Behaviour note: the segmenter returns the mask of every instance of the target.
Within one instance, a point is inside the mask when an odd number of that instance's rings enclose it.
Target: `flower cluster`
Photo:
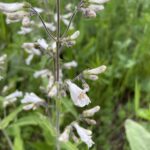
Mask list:
[[[23,108],[24,110],[28,110],[33,109],[33,110],[37,109],[40,105],[43,106],[45,106],[45,101],[36,95],[37,94],[31,93],[26,93],[24,97],[21,101],[22,104],[26,104],[25,105]]]
[[[23,93],[20,91],[16,90],[16,91],[10,94],[4,98],[3,106],[4,108],[11,104],[12,104],[18,100],[16,99],[23,96]]]
[[[22,44],[22,47],[28,55],[25,61],[27,65],[30,65],[32,60],[36,56],[41,56],[45,54],[55,62],[52,68],[55,69],[53,72],[49,69],[45,68],[34,72],[33,77],[37,79],[41,79],[43,84],[39,87],[41,90],[47,97],[52,99],[58,97],[60,98],[67,95],[67,90],[69,91],[71,99],[74,105],[81,108],[88,106],[92,102],[86,93],[90,90],[90,86],[87,84],[86,79],[94,80],[98,80],[98,75],[102,73],[106,70],[106,66],[104,65],[98,67],[93,69],[87,69],[82,72],[76,77],[73,80],[69,79],[65,80],[63,74],[63,69],[69,69],[77,67],[78,63],[74,60],[67,62],[63,64],[59,64],[59,56],[61,53],[61,48],[65,47],[69,48],[76,44],[76,41],[80,35],[80,31],[74,31],[74,27],[72,20],[75,15],[78,11],[82,12],[85,17],[91,18],[96,17],[96,13],[104,9],[103,4],[109,0],[82,0],[78,6],[79,7],[75,7],[75,11],[76,12],[72,13],[72,4],[68,4],[66,7],[67,13],[59,16],[54,13],[53,22],[45,22],[40,15],[43,11],[43,9],[34,7],[27,3],[0,3],[0,9],[6,16],[6,23],[22,22],[21,30],[17,34],[26,34],[31,32],[35,27],[39,28],[44,27],[49,38],[53,38],[49,43],[48,40],[42,38],[34,40],[36,42],[27,42]],[[80,121],[87,123],[89,125],[95,125],[96,121],[92,118],[96,112],[100,110],[100,106],[94,106],[96,107],[87,110],[83,110],[82,114],[74,121],[65,127],[64,131],[59,137],[59,141],[66,142],[71,138],[76,142],[78,142],[79,138],[90,148],[94,143],[92,139],[92,131],[91,131],[80,126]],[[47,104],[44,99],[32,92],[23,94],[21,91],[16,91],[5,97],[3,105],[5,107],[15,102],[19,98],[23,96],[21,100],[24,110],[36,110],[39,106],[43,106],[48,108]],[[65,32],[58,38],[53,35],[58,29],[57,21],[62,21],[67,27]],[[38,16],[41,22],[36,22],[31,20],[32,13]],[[6,56],[2,56],[0,59],[0,69],[4,62]],[[75,83],[76,80],[79,80],[82,84],[82,88]],[[73,31],[69,32],[73,34],[68,34],[69,29],[73,30]]]
[[[62,39],[62,45],[64,45],[68,47],[71,47],[76,44],[76,41],[75,41],[78,37],[80,34],[80,33],[81,32],[77,31],[75,32],[70,36]]]
[[[64,129],[64,132],[60,135],[59,140],[63,142],[65,142],[69,141],[69,138],[72,138],[74,140],[75,138],[75,142],[79,141],[75,134],[74,132],[73,134],[73,129],[75,129],[77,133],[81,140],[82,141],[87,144],[88,147],[90,148],[94,143],[92,139],[92,131],[90,130],[84,129],[86,128],[81,127],[77,121],[75,121],[73,122]],[[96,123],[96,121],[88,118],[88,117],[92,117],[95,113],[99,111],[100,107],[98,106],[97,106],[93,108],[88,110],[83,111],[82,115],[82,119],[86,122],[91,125],[95,125]]]
[[[91,18],[95,18],[96,17],[96,13],[103,10],[104,8],[103,4],[109,1],[110,0],[83,0],[80,5],[79,10],[80,11],[82,12],[85,17]]]
[[[38,39],[37,42],[31,43],[32,42],[27,43],[23,43],[22,48],[29,54],[27,58],[26,59],[26,64],[29,65],[30,65],[31,62],[34,56],[41,56],[43,52],[46,52],[48,48],[48,45],[45,39]]]
[[[35,26],[35,22],[30,19],[31,13],[30,14],[30,9],[31,5],[30,4],[26,2],[20,3],[6,3],[0,2],[0,11],[3,12],[6,16],[6,23],[9,24],[18,22],[22,22],[22,25],[20,31],[18,31],[18,34],[24,34],[22,35],[29,33],[33,30],[32,27],[34,24]],[[38,13],[42,13],[44,11],[41,9],[36,7],[34,8]]]

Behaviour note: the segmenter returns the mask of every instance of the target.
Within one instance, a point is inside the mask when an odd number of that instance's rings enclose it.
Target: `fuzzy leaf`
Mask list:
[[[10,123],[12,121],[16,118],[17,114],[22,111],[22,106],[19,107],[11,113],[4,119],[0,122],[0,130],[5,129]]]
[[[142,126],[134,121],[133,121],[129,119],[127,121],[126,119],[125,126],[127,138],[129,142],[131,149],[132,150],[149,150],[150,148],[150,133]]]

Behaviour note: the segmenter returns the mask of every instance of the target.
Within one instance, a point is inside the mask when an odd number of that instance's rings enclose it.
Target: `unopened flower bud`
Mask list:
[[[71,41],[72,40],[76,40],[74,39],[78,38],[79,34],[80,36],[80,31],[76,31],[75,33],[70,36]]]
[[[88,110],[83,111],[82,115],[83,113],[83,117],[91,117],[97,112],[100,110],[100,106],[97,106],[93,108]]]
[[[73,67],[77,67],[77,65],[78,65],[76,61],[73,60],[73,61],[65,63],[64,62],[64,67],[67,69],[71,69]]]
[[[104,72],[105,71],[107,67],[104,65],[101,66],[93,69],[84,70],[86,71],[83,72],[84,74],[97,75]]]
[[[85,121],[90,125],[96,125],[96,121],[92,119],[85,118]]]

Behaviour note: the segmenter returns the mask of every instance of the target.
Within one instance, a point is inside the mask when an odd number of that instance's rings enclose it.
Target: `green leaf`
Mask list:
[[[14,150],[24,150],[23,140],[22,139],[21,135],[21,131],[19,127],[18,126],[14,126],[13,131],[14,129],[14,138],[15,136],[14,141]]]
[[[64,107],[64,112],[70,112],[76,119],[78,116],[78,115],[73,105],[72,101],[66,98],[63,98],[61,102],[62,102],[62,104]]]
[[[139,117],[143,119],[150,120],[150,109],[139,109],[137,113],[138,117]]]
[[[78,150],[78,149],[75,145],[70,142],[65,142],[63,143],[62,141],[61,145],[63,149],[68,150]]]
[[[12,121],[16,118],[17,114],[22,111],[22,106],[21,106],[17,108],[12,112],[5,118],[0,122],[0,130],[5,129],[10,123]]]
[[[132,150],[150,150],[150,134],[144,127],[137,123],[129,119],[127,121],[126,119],[125,126],[127,138],[129,142],[131,149]]]
[[[47,117],[42,115],[43,114],[37,113],[32,113],[34,114],[30,114],[30,116],[23,117],[20,119],[19,119],[13,124],[11,125],[14,126],[14,125],[17,126],[15,125],[20,126],[35,125],[41,126],[40,127],[43,129],[48,131],[46,132],[49,132],[52,136],[56,136],[55,130]]]
[[[135,85],[134,94],[135,92],[134,100],[134,104],[136,115],[137,113],[139,108],[140,94],[140,85],[139,85],[137,80],[135,81]]]

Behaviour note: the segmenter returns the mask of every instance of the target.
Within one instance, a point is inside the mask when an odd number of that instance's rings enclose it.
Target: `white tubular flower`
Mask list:
[[[89,9],[94,11],[97,12],[103,10],[104,10],[104,6],[102,5],[98,5],[93,4],[89,5],[88,9],[89,7]]]
[[[69,25],[69,20],[68,19],[62,18],[63,23],[67,26]],[[73,23],[71,23],[70,28],[71,30],[74,29]]]
[[[53,52],[56,52],[56,42],[53,42],[52,44],[52,48],[51,46]]]
[[[40,107],[39,106],[44,104],[44,100],[43,100],[35,94],[33,93],[26,93],[24,97],[21,101],[22,104],[26,104],[23,108],[24,110],[28,110],[33,109],[34,110],[38,108],[36,107]]]
[[[52,87],[54,83],[54,77],[52,73],[49,75],[49,80],[48,83],[47,88],[49,91]]]
[[[33,74],[34,78],[45,77],[47,77],[50,73],[51,72],[47,69],[45,69],[37,71]]]
[[[71,125],[67,126],[62,134],[60,135],[59,140],[59,141],[64,142],[68,142],[69,141],[69,137],[70,133],[72,127],[70,126]]]
[[[68,11],[72,11],[73,5],[72,3],[68,3],[65,7],[66,10]]]
[[[30,7],[30,4],[26,3],[6,3],[0,2],[0,11],[5,12],[9,12],[9,13],[13,12],[18,11],[24,8]]]
[[[72,13],[68,13],[68,14],[61,15],[60,18],[63,23],[67,26],[68,26],[70,21],[70,17],[72,16]],[[57,22],[57,14],[55,14],[54,17],[55,22]],[[73,29],[74,28],[73,23],[71,23],[70,28],[71,29]]]
[[[31,109],[35,110],[37,107],[32,103],[33,104],[30,104],[23,106],[23,109],[27,111],[27,110],[31,110]]]
[[[4,79],[5,78],[0,75],[0,81]]]
[[[37,49],[35,49],[35,44],[33,43],[23,43],[22,47],[27,53],[32,54],[40,55],[41,54],[39,50]]]
[[[4,64],[7,57],[7,55],[5,54],[1,56],[0,57],[0,65],[3,65]]]
[[[63,68],[70,69],[73,67],[77,67],[78,63],[77,62],[73,60],[73,61],[65,63],[64,64],[63,66],[65,67]]]
[[[30,27],[30,26],[32,23],[29,17],[30,16],[25,16],[22,21],[22,26],[25,27]]]
[[[97,75],[104,72],[105,71],[107,67],[104,65],[98,67],[97,68],[85,70],[84,73],[87,74],[93,75]]]
[[[88,148],[90,148],[94,143],[92,140],[92,132],[91,131],[81,127],[81,125],[80,127],[76,121],[73,125],[81,139],[86,145],[87,143]]]
[[[89,0],[90,3],[94,3],[101,4],[108,2],[110,0]]]
[[[54,31],[52,32],[56,31],[56,25],[55,27],[54,23],[52,23],[44,22],[46,26],[49,30]],[[40,22],[37,26],[41,28],[43,27],[43,24]]]
[[[48,45],[45,39],[38,39],[37,42],[41,48],[43,48],[45,51],[48,47]]]
[[[84,16],[88,18],[95,18],[96,16],[96,12],[88,8],[82,8],[81,10]]]
[[[43,12],[43,9],[35,7],[34,6],[34,10],[36,10],[36,12],[41,13]]]
[[[69,13],[62,15],[62,18],[68,19],[72,16],[72,12],[69,12]]]
[[[68,85],[69,89],[72,100],[75,105],[79,107],[83,107],[87,105],[91,102],[89,98],[86,94],[85,91],[80,88],[75,84],[73,83],[69,80],[66,82]]]
[[[101,5],[108,1],[110,0],[88,0],[88,6],[85,1],[85,5],[81,6],[80,10],[83,14],[85,17],[91,18],[95,18],[96,17],[96,13],[99,11],[101,11],[105,8],[103,7],[105,6]]]
[[[23,95],[21,91],[16,90],[16,91],[5,97],[5,99],[3,103],[3,106],[4,108],[8,106],[8,105],[13,103],[14,102],[18,100],[16,99],[23,96],[21,95]]]
[[[7,17],[7,19],[12,20],[16,20],[21,21],[25,16],[29,16],[30,14],[28,12],[24,11],[16,11],[18,12],[9,13],[5,13],[5,14]]]
[[[57,85],[53,84],[55,85],[52,85],[48,93],[48,96],[51,97],[55,97],[57,94]]]
[[[23,43],[22,48],[24,48],[26,50],[30,49],[35,48],[34,46],[36,45],[33,43]]]
[[[6,19],[6,24],[8,24],[15,23],[21,21],[19,19],[17,20],[11,20],[7,18]]]
[[[80,31],[77,31],[71,35],[70,38],[72,40],[73,40],[77,39],[80,34]]]
[[[33,29],[29,27],[21,27],[21,30],[17,32],[18,34],[23,35],[27,34],[31,32],[32,32]]]
[[[100,110],[100,106],[97,106],[93,108],[88,110],[83,111],[82,115],[83,113],[83,117],[91,117],[97,112]]]

